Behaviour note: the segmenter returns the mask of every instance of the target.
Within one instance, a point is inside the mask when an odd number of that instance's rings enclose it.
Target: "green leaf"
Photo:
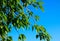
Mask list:
[[[41,26],[38,28],[44,32],[46,32],[46,29],[42,26]]]
[[[33,12],[29,12],[29,15],[32,16],[33,14]]]
[[[18,39],[21,40],[23,40],[24,41],[26,38],[24,34],[20,34]]]
[[[36,22],[37,21],[39,20],[39,16],[36,15],[35,18]]]
[[[34,2],[36,2],[36,0],[31,0]]]
[[[41,6],[39,6],[42,11],[44,12],[44,8]]]
[[[3,15],[4,21],[8,22],[7,21],[7,16],[5,15]]]
[[[12,37],[10,36],[9,35],[6,41],[12,41]]]

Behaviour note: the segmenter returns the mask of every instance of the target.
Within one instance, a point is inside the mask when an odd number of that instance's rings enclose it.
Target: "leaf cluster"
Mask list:
[[[28,28],[28,27],[30,24],[29,20],[32,16],[36,21],[39,20],[39,16],[34,15],[32,11],[27,8],[27,6],[31,5],[35,8],[40,8],[43,12],[44,10],[42,6],[43,2],[39,1],[39,2],[36,0],[28,0],[30,1],[26,0],[0,0],[0,36],[2,37],[0,37],[2,40],[3,41],[12,41],[12,37],[7,35],[9,33],[7,32],[10,32],[12,27],[9,27],[10,24],[12,24],[16,30],[22,28],[20,27],[24,28]],[[27,38],[23,35],[25,34],[21,34],[19,37],[20,40],[18,41],[22,40],[20,41],[24,41],[25,38]],[[40,30],[44,32],[45,30],[44,29],[40,27],[40,28],[35,27],[37,25],[34,26],[36,30],[38,33]],[[24,13],[24,9],[25,7],[28,14]],[[7,39],[6,37],[7,36]]]

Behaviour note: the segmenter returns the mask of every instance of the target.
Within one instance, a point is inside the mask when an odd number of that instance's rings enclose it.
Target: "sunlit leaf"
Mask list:
[[[34,2],[36,2],[36,0],[31,0]]]
[[[40,17],[39,16],[35,16],[35,20],[38,21]]]
[[[20,34],[18,39],[24,41],[26,38],[24,34]]]

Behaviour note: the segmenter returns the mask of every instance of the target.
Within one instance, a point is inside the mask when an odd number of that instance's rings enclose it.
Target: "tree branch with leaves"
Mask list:
[[[39,20],[39,16],[35,15],[34,14],[31,10],[30,11],[28,7],[27,9],[27,6],[32,5],[33,7],[38,9],[39,8],[43,11],[44,11],[43,6],[42,7],[43,2],[39,0],[40,1],[36,0],[0,0],[0,37],[2,40],[3,41],[12,41],[12,37],[7,35],[8,33],[8,31],[9,33],[14,26],[15,29],[18,33],[17,29],[23,28],[27,28],[25,29],[29,28],[30,24],[31,24],[29,20],[29,19],[32,20],[29,18],[33,17],[37,23],[36,19],[37,20]],[[36,30],[38,34],[37,36],[36,34],[36,38],[38,38],[39,36],[40,40],[45,39],[48,41],[50,41],[50,36],[47,32],[45,28],[43,26],[39,26],[35,24],[32,26],[32,30],[35,29],[36,29]],[[24,39],[26,39],[25,35],[23,34],[22,33],[19,37],[19,41],[22,40],[20,41],[24,41]],[[27,15],[25,12],[24,14],[24,8],[26,8]],[[12,27],[8,25],[12,24],[13,26],[13,27]]]

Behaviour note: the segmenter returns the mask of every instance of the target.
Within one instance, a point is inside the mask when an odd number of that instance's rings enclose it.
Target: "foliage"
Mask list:
[[[22,41],[23,41],[27,38],[23,35],[25,34],[20,34],[19,38],[19,41],[21,40]]]
[[[39,16],[34,15],[32,11],[27,8],[27,6],[31,5],[36,8],[40,8],[43,12],[44,10],[42,6],[43,2],[42,1],[32,0],[27,1],[29,0],[0,0],[0,37],[2,40],[3,41],[12,41],[12,37],[7,35],[8,33],[9,32],[10,32],[12,27],[9,27],[10,24],[12,24],[16,30],[22,28],[29,28],[27,27],[31,25],[30,24],[29,20],[32,16],[35,20],[39,20]],[[36,25],[33,25],[32,28],[33,30],[35,28],[38,34],[37,36],[36,34],[36,38],[40,37],[40,41],[41,39],[45,39],[46,37],[47,41],[50,41],[50,37],[48,33],[46,33],[46,31],[44,27]],[[23,40],[27,38],[23,35],[25,34],[22,34],[19,36],[19,41],[20,41],[20,40],[25,41]],[[28,14],[24,13],[24,9],[25,7]]]

